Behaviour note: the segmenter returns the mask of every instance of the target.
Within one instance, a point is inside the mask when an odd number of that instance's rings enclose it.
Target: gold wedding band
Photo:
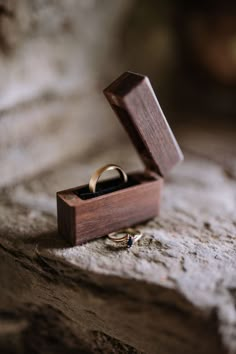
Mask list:
[[[116,170],[118,171],[120,176],[124,183],[128,182],[128,178],[126,174],[122,168],[120,166],[112,164],[109,164],[102,167],[95,171],[95,172],[91,177],[89,183],[89,189],[91,193],[95,193],[96,191],[96,189],[97,183],[102,174],[107,171]]]

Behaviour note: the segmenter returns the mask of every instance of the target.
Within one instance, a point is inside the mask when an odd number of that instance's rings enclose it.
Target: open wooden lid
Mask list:
[[[131,72],[126,72],[104,90],[105,95],[119,119],[127,131],[147,169],[157,173],[162,176],[166,176],[171,169],[179,162],[183,159],[183,155],[175,138],[162,111],[154,92],[149,79],[145,76]]]

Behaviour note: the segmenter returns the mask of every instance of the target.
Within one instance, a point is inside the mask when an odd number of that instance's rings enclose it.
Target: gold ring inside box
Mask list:
[[[99,179],[104,172],[113,170],[117,170],[120,176],[124,183],[126,183],[128,180],[127,174],[124,171],[120,166],[113,164],[108,164],[104,166],[95,171],[93,175],[91,177],[89,183],[89,189],[91,193],[95,193],[96,191],[96,189],[97,183]]]
[[[108,238],[115,242],[115,243],[119,243],[126,244],[127,247],[129,248],[135,243],[140,240],[143,235],[139,230],[131,229],[133,228],[130,228],[115,232],[108,234]]]

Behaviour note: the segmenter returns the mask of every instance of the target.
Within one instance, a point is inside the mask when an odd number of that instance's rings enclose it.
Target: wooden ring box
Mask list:
[[[57,197],[58,229],[59,233],[73,245],[79,245],[94,239],[150,219],[158,215],[160,206],[160,195],[163,183],[163,177],[179,162],[183,159],[183,155],[167,122],[158,102],[149,80],[146,76],[130,72],[126,72],[105,89],[104,93],[109,103],[128,133],[146,167],[144,172],[128,174],[128,183],[121,186],[116,178],[100,183],[100,190],[94,194],[90,193],[87,185],[81,186],[58,192]]]

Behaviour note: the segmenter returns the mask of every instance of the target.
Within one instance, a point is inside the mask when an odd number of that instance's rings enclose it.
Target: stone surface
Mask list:
[[[181,130],[181,141],[185,149],[185,162],[176,169],[167,180],[163,196],[161,216],[137,227],[146,234],[143,239],[128,250],[115,247],[105,238],[72,249],[57,235],[55,191],[84,183],[94,169],[102,163],[113,162],[119,163],[127,170],[141,168],[137,157],[126,138],[109,139],[97,149],[95,145],[90,154],[66,162],[36,178],[1,191],[0,234],[1,289],[0,296],[0,345],[5,351],[19,353],[29,350],[35,353],[56,353],[60,347],[66,353],[80,352],[85,353],[138,353],[236,353],[236,222],[235,215],[236,197],[235,160],[236,154],[233,131],[207,131],[199,127],[187,131]]]

